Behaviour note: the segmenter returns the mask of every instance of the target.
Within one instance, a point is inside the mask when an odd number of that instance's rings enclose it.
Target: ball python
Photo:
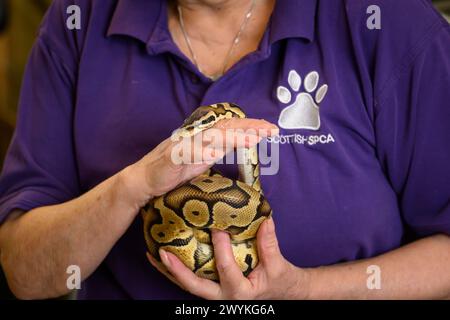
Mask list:
[[[256,243],[256,233],[261,223],[273,213],[262,192],[259,174],[259,164],[256,145],[249,149],[243,149],[238,152],[242,157],[238,163],[239,176],[238,180],[232,180],[211,169],[201,175],[165,194],[149,201],[141,211],[144,222],[144,233],[148,251],[156,259],[161,262],[158,251],[161,248],[174,254],[189,268],[198,276],[215,281],[219,280],[215,264],[213,248],[211,241],[211,229],[218,229],[230,233],[233,252],[236,262],[246,277],[254,269],[258,262]],[[191,137],[213,126],[223,119],[238,118],[246,118],[244,113],[237,104],[227,103],[219,103],[197,108],[174,133],[172,137]]]

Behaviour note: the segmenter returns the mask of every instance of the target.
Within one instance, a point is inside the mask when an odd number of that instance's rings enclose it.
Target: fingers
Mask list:
[[[235,260],[232,249],[229,235],[225,232],[217,230],[212,230],[212,242],[214,246],[214,253],[216,264],[220,280],[221,287],[223,291],[229,294],[234,292],[238,290],[246,280],[241,271]]]
[[[210,280],[205,279],[201,278],[196,275],[179,260],[176,256],[169,252],[162,250],[160,250],[161,259],[164,265],[173,277],[178,284],[183,288],[193,294],[206,299],[220,299],[220,286],[216,283]]]
[[[197,164],[204,163],[213,164],[235,149],[242,148],[249,148],[258,144],[262,138],[278,134],[278,128],[274,125],[264,120],[231,118],[219,121],[214,127],[199,133],[193,137],[188,137],[184,138],[178,137],[178,141],[173,147],[171,154],[172,161],[177,164]]]
[[[234,130],[222,130],[213,128],[205,131],[201,137],[199,138],[203,139],[203,147],[208,147],[212,149],[217,149],[230,150],[236,148],[249,148],[255,145],[260,142],[263,137],[267,136],[268,132],[264,131],[259,132],[253,129],[247,130],[238,129]]]
[[[257,236],[257,240],[258,254],[261,262],[265,267],[274,265],[282,256],[279,247],[275,231],[275,227],[273,219],[270,217],[263,222],[258,231]]]
[[[275,125],[264,120],[252,119],[246,118],[242,119],[238,118],[220,120],[213,128],[205,131],[205,137],[211,136],[215,137],[219,136],[218,143],[214,146],[218,147],[239,148],[249,148],[259,143],[262,138],[278,134],[278,127]]]
[[[264,132],[269,132],[273,130],[277,133],[278,127],[275,125],[265,120],[246,118],[230,118],[232,119],[227,119],[219,121],[213,128],[228,130],[228,129],[233,130],[244,130],[244,131],[253,129],[254,130]]]

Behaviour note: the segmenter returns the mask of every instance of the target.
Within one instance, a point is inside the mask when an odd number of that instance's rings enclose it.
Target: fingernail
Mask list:
[[[218,232],[216,229],[211,229],[211,241],[214,242],[216,241],[215,236]]]
[[[211,229],[211,233],[213,234],[217,234],[221,232],[220,230],[216,229]]]
[[[161,249],[160,248],[159,252],[161,259],[163,263],[166,267],[170,267],[170,260],[165,250]]]
[[[217,243],[219,241],[220,241],[220,236],[223,232],[225,234],[227,233],[221,230],[215,229],[211,229],[211,233],[213,245]],[[219,236],[219,239],[218,238]]]
[[[267,231],[271,233],[273,233],[275,231],[275,227],[274,222],[272,217],[269,217],[267,220]]]

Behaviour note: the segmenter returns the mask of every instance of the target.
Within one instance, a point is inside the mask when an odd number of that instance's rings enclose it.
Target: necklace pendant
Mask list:
[[[217,75],[212,75],[207,77],[209,78],[214,82],[221,78],[223,75],[224,74],[215,74]]]
[[[249,21],[253,14],[253,10],[255,6],[256,0],[252,0],[251,6],[249,10],[246,14],[244,20],[241,24],[240,28],[231,44],[231,46],[227,54],[223,64],[223,69],[222,73],[219,73],[211,76],[205,75],[214,82],[216,81],[224,75],[230,58],[234,52],[235,47],[237,47],[241,39],[241,36],[245,29]],[[204,74],[201,70],[200,66],[198,62],[189,37],[186,30],[183,17],[183,13],[182,9],[180,5],[177,6],[178,12],[178,16],[180,27],[186,42],[186,44],[192,57],[193,62],[200,72]]]

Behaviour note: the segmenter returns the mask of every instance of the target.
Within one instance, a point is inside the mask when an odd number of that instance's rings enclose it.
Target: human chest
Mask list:
[[[270,52],[257,52],[243,59],[218,81],[213,83],[201,76],[190,63],[170,54],[150,57],[138,52],[124,52],[127,58],[118,56],[113,69],[99,62],[88,67],[81,76],[91,79],[89,86],[79,86],[79,96],[75,122],[75,135],[81,184],[88,189],[128,165],[138,160],[170,135],[197,106],[221,102],[232,102],[240,105],[248,117],[264,119],[280,126],[280,135],[268,140],[269,149],[262,167],[268,168],[261,178],[263,190],[274,211],[274,217],[278,227],[281,246],[292,261],[307,265],[337,261],[344,257],[352,259],[384,250],[399,244],[402,228],[395,196],[384,176],[375,153],[375,142],[370,109],[367,98],[360,89],[357,73],[350,59],[337,62],[333,56],[324,56],[320,46],[305,47],[299,42],[292,41],[274,45]],[[325,258],[318,253],[309,251],[311,247],[320,248],[333,248]],[[222,165],[218,168],[231,177],[236,171],[235,166]],[[103,74],[100,80],[96,74]]]

